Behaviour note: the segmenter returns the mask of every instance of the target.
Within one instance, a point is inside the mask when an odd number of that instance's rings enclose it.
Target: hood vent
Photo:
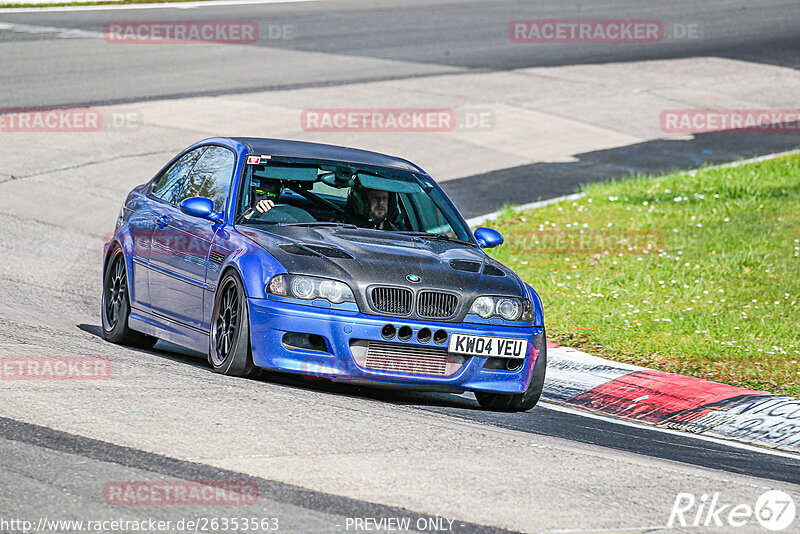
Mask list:
[[[345,259],[354,259],[352,256],[343,250],[338,248],[323,245],[309,244],[300,245],[305,248],[310,249],[324,256],[332,258]]]
[[[296,244],[280,244],[279,247],[284,251],[290,254],[300,255],[305,256],[318,256],[319,254],[305,247],[300,246]]]
[[[353,259],[353,256],[338,248],[323,245],[313,244],[280,244],[279,247],[284,251],[291,254],[306,256],[323,256],[331,258],[344,259]]]
[[[476,261],[464,260],[450,260],[450,266],[454,269],[460,271],[476,273],[480,272],[481,263]]]
[[[505,276],[505,272],[501,269],[493,265],[487,263],[484,267],[483,272],[484,275],[501,277]]]

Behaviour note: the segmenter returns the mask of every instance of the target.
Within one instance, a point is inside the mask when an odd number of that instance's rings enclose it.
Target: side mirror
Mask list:
[[[486,227],[480,227],[475,230],[474,235],[480,248],[493,248],[501,245],[504,241],[503,236],[496,230]]]
[[[214,211],[213,201],[207,198],[201,197],[192,197],[186,199],[181,202],[180,207],[181,211],[186,214],[191,216],[206,219],[218,223],[223,223],[223,218],[221,214]]]

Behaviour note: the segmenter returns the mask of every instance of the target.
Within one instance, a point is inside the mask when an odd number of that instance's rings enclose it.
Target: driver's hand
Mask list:
[[[260,213],[264,213],[268,211],[274,207],[274,201],[265,199],[260,201],[256,204],[255,209]]]

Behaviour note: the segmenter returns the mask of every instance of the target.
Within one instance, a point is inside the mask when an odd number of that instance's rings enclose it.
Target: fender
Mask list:
[[[532,300],[534,309],[534,326],[540,327],[544,327],[544,318],[543,305],[539,295],[528,283],[524,283],[524,287],[528,295],[527,296]]]

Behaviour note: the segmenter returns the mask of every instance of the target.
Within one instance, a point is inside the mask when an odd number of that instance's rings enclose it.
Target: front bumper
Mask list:
[[[544,344],[544,329],[540,327],[521,327],[480,324],[406,320],[402,318],[378,316],[298,304],[271,299],[248,299],[252,353],[254,364],[259,367],[332,379],[364,382],[376,385],[417,388],[446,391],[474,391],[504,393],[521,393],[527,389],[539,354]],[[390,342],[407,349],[415,347],[441,350],[442,355],[447,355],[447,344],[421,343],[417,338],[417,333],[423,326],[433,331],[443,329],[449,334],[456,333],[528,340],[528,351],[521,366],[514,371],[484,368],[488,358],[471,356],[451,376],[441,376],[364,368],[357,364],[350,347],[351,342],[360,340],[386,343],[380,332],[387,323],[397,327],[410,326],[414,334],[409,341],[399,341],[396,337]],[[325,350],[308,350],[284,344],[284,336],[288,333],[308,334],[322,337],[325,342]]]

